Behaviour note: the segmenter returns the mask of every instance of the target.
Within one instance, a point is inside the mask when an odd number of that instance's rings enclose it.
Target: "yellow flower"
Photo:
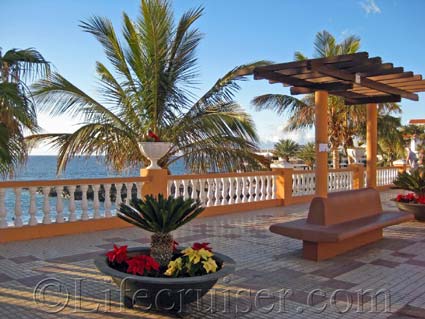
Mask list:
[[[177,260],[171,261],[169,262],[168,267],[165,273],[164,274],[168,276],[172,276],[175,272],[183,270],[182,269],[182,259],[180,258],[175,259]]]
[[[217,270],[217,265],[214,259],[213,258],[209,258],[208,260],[201,262],[203,263],[203,267],[206,271],[208,273],[212,272],[216,272]]]
[[[203,249],[195,250],[190,247],[182,251],[182,252],[184,255],[189,257],[189,262],[193,264],[197,264],[198,263],[202,260],[206,260],[214,255],[209,251],[205,249]]]

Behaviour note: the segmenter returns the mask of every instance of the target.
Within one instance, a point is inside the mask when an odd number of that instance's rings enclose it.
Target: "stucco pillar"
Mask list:
[[[367,146],[367,165],[366,169],[367,173],[367,187],[376,188],[376,172],[377,164],[376,166],[377,158],[377,138],[378,140],[377,131],[377,123],[378,109],[376,103],[367,104],[367,130],[366,134]]]
[[[316,183],[316,196],[323,197],[327,197],[328,191],[328,147],[327,149],[328,141],[328,92],[324,91],[315,91],[315,133],[316,155],[316,167],[315,171]]]
[[[148,177],[149,181],[143,183],[142,192],[142,196],[148,195],[152,195],[156,196],[159,194],[163,194],[166,198],[167,194],[168,173],[167,169],[141,169],[140,173],[142,177]]]

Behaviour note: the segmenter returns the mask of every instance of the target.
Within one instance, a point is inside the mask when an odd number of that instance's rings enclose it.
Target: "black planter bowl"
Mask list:
[[[235,261],[227,256],[214,252],[214,257],[217,261],[222,263],[221,269],[216,272],[200,276],[173,278],[140,276],[124,273],[109,266],[106,256],[103,254],[96,257],[94,261],[95,265],[103,274],[111,276],[113,280],[120,289],[121,299],[124,304],[127,308],[131,308],[136,304],[144,306],[146,310],[177,312],[183,311],[184,306],[190,303],[200,300],[216,283],[220,279],[234,272],[235,268]],[[146,247],[128,248],[128,255],[147,254],[151,248]]]
[[[408,212],[414,214],[416,220],[421,221],[425,221],[425,204],[409,203],[399,202],[395,201],[398,208],[402,211]]]

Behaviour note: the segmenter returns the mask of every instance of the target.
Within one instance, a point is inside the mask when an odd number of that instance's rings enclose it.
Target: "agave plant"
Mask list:
[[[171,260],[173,252],[173,238],[171,232],[189,222],[199,215],[204,209],[199,200],[187,199],[180,197],[175,198],[170,195],[167,199],[160,193],[157,198],[152,195],[148,195],[143,199],[132,200],[131,205],[121,204],[117,216],[125,221],[152,233],[151,240],[151,256],[162,266],[166,267]]]
[[[414,192],[418,196],[416,197],[421,197],[425,196],[425,168],[419,168],[410,172],[411,173],[405,172],[399,173],[399,174],[393,183],[398,188]]]

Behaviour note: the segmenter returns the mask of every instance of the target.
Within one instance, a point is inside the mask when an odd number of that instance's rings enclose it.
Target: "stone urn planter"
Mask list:
[[[103,274],[111,276],[116,285],[120,288],[121,299],[127,308],[131,308],[137,304],[142,306],[147,310],[165,311],[179,313],[183,311],[185,305],[200,300],[216,283],[220,279],[234,272],[235,266],[234,260],[229,257],[218,253],[214,253],[215,260],[222,265],[218,271],[200,276],[171,278],[167,277],[155,277],[131,275],[113,268],[108,264],[107,257],[103,254],[95,258],[94,264]],[[144,247],[128,248],[128,255],[149,254],[150,248]]]
[[[401,202],[395,201],[397,205],[398,208],[402,211],[408,212],[414,214],[416,220],[421,221],[425,221],[425,206],[424,204],[412,203]]]
[[[162,169],[160,168],[162,167],[158,166],[157,161],[163,157],[170,149],[172,145],[171,143],[167,142],[142,142],[141,141],[140,146],[142,152],[150,161],[151,162],[147,169]]]

